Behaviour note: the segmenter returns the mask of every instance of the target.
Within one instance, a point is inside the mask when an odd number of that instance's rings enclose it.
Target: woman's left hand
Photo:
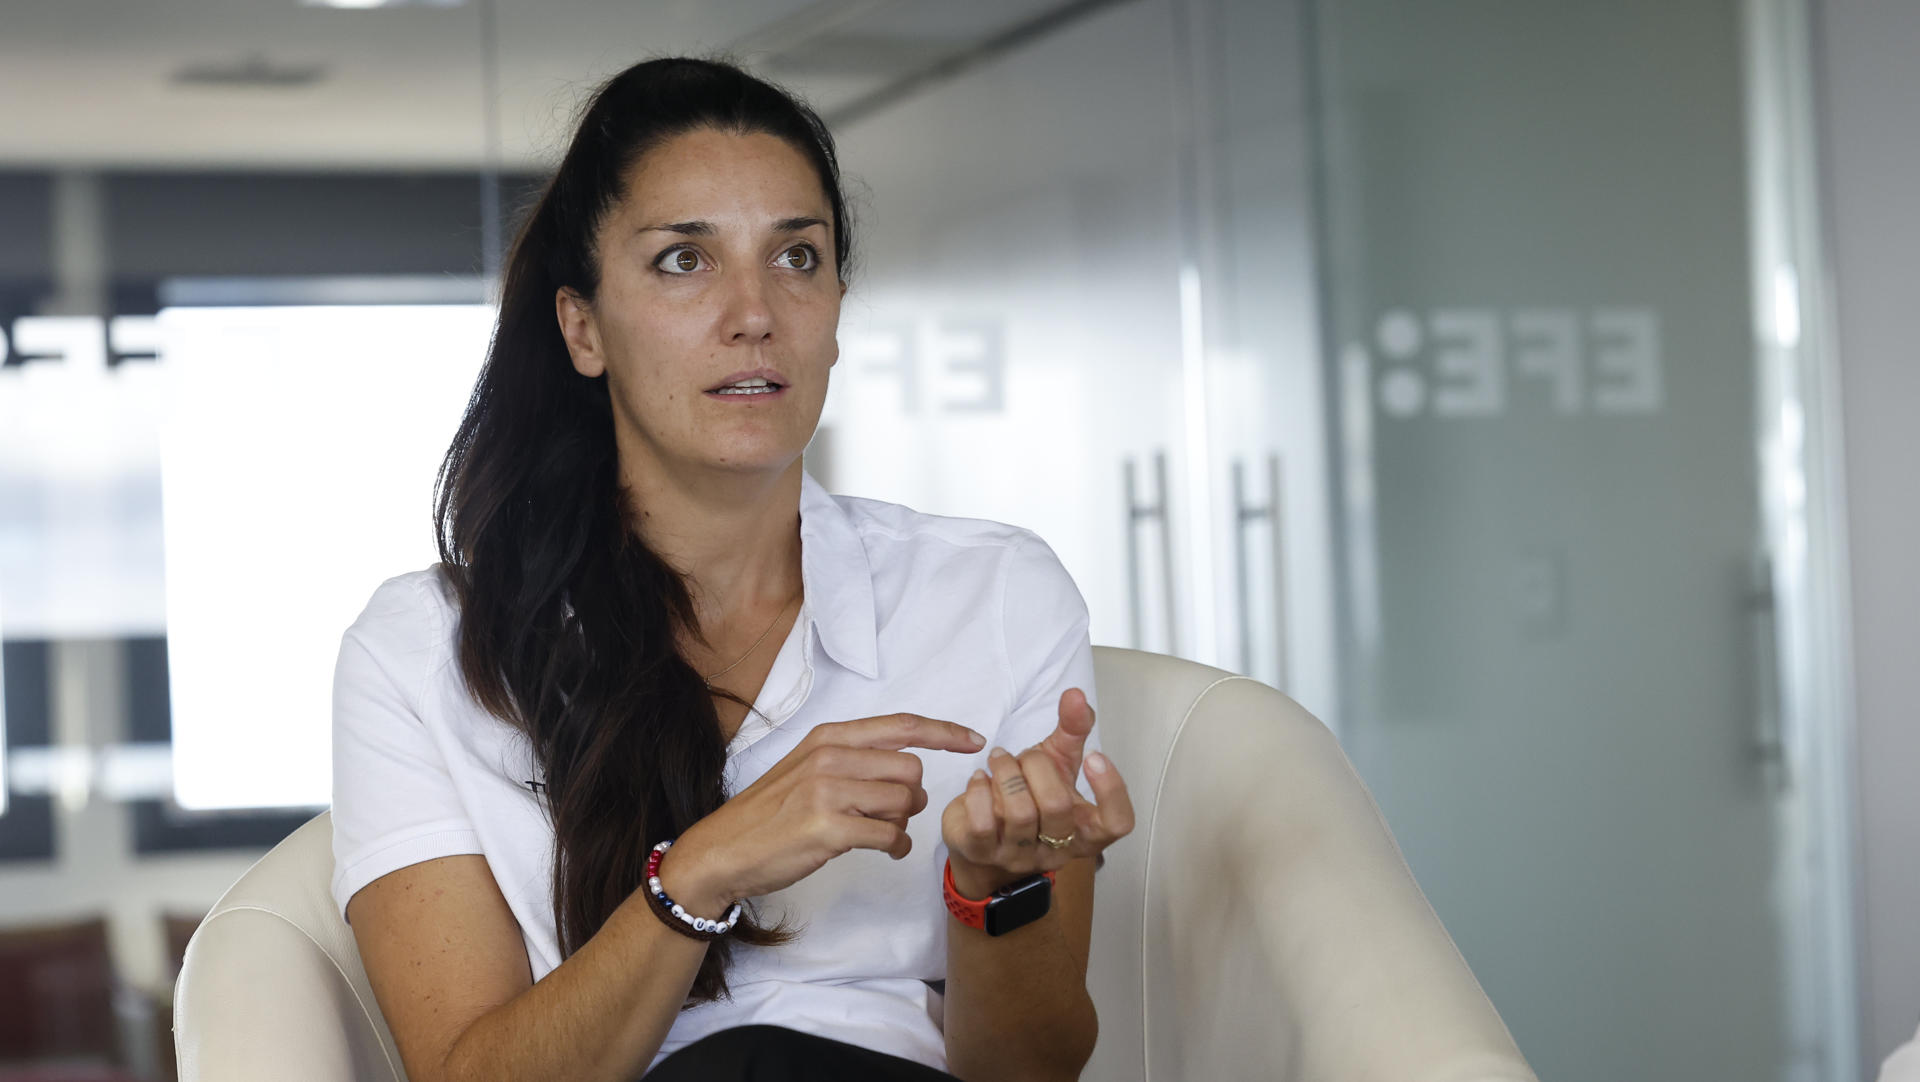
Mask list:
[[[1111,761],[1096,751],[1083,765],[1098,803],[1087,801],[1075,788],[1083,764],[1084,744],[1094,725],[1094,712],[1081,689],[1071,688],[1061,695],[1058,726],[1044,741],[1015,755],[999,747],[990,750],[989,773],[977,771],[964,792],[948,804],[942,816],[943,838],[948,847],[956,888],[967,898],[983,898],[1002,885],[1042,872],[1063,868],[1071,859],[1094,856],[1133,829],[1134,815],[1126,785]],[[1040,834],[1073,840],[1058,850],[1038,840]]]

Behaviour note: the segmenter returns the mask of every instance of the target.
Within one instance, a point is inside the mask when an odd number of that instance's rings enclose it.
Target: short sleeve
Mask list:
[[[1023,531],[1019,541],[1009,548],[1004,564],[1001,605],[1012,706],[993,742],[1016,753],[1044,740],[1057,726],[1060,697],[1068,688],[1080,687],[1096,712],[1096,724],[1085,745],[1087,753],[1101,749],[1088,609],[1076,584],[1053,550],[1037,535]],[[1083,770],[1076,780],[1077,788],[1089,802],[1096,799]]]
[[[387,580],[342,637],[332,688],[332,837],[334,861],[331,890],[343,921],[349,899],[369,882],[400,868],[437,857],[481,852],[476,832],[458,796],[444,758],[428,727],[423,709],[429,681],[442,650],[442,621],[425,578],[430,572]]]

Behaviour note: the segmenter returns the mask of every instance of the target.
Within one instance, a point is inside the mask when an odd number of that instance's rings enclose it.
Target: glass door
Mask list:
[[[1307,45],[1300,9],[1292,3],[1239,2],[1216,4],[1180,3],[1174,13],[1175,58],[1181,70],[1183,279],[1188,350],[1202,368],[1194,393],[1204,401],[1205,467],[1190,485],[1208,528],[1193,531],[1210,559],[1188,568],[1196,591],[1211,599],[1213,649],[1188,655],[1260,680],[1285,692],[1331,726],[1339,724],[1330,443],[1335,428],[1327,412],[1328,381],[1320,362],[1320,318],[1310,114],[1302,71]]]
[[[808,467],[830,490],[900,502],[935,513],[996,519],[1034,529],[1054,548],[1088,597],[1093,642],[1179,653],[1192,642],[1191,592],[1179,578],[1190,520],[1180,489],[1191,463],[1181,361],[1180,246],[1176,225],[1175,69],[1167,41],[1172,16],[1166,2],[1114,4],[1000,53],[955,76],[836,128],[844,169],[864,193],[854,209],[866,248],[842,312],[841,355]],[[862,24],[861,33],[883,34],[886,23]]]
[[[1281,684],[1336,727],[1439,914],[1541,1078],[1842,1079],[1850,1027],[1820,999],[1831,964],[1800,903],[1838,872],[1809,841],[1823,835],[1781,709],[1775,583],[1785,580],[1762,501],[1778,399],[1761,375],[1770,345],[1756,330],[1752,132],[1749,7],[1738,0],[1642,0],[1602,5],[1386,0],[1188,0],[1180,6],[1194,139],[1186,192],[1206,361],[1220,641],[1229,664]],[[1282,546],[1262,571],[1271,464],[1281,465]],[[1324,625],[1308,592],[1330,583]],[[1318,529],[1330,540],[1324,564],[1311,548]]]

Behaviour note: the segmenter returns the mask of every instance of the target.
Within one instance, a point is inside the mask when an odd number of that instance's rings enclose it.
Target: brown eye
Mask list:
[[[697,251],[689,247],[677,247],[664,252],[656,264],[656,269],[665,274],[674,275],[693,272],[701,266],[701,257]]]
[[[782,261],[787,263],[791,269],[812,269],[814,253],[810,247],[803,245],[797,245],[786,250],[782,256]]]

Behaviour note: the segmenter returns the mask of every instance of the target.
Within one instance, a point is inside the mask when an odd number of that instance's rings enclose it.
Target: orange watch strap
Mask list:
[[[982,899],[969,899],[959,893],[953,879],[950,858],[945,864],[943,876],[943,895],[948,911],[965,926],[978,930],[984,930],[986,909],[993,896]],[[1042,873],[1051,883],[1056,881],[1055,872],[1050,870]]]

